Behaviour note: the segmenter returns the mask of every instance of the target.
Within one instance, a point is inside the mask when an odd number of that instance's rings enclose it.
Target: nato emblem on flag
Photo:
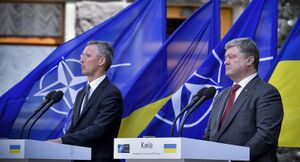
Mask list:
[[[277,14],[277,1],[273,0],[253,0],[241,15],[222,40],[222,41],[217,44],[210,54],[208,54],[206,59],[196,71],[183,85],[179,90],[172,94],[171,98],[167,101],[140,135],[141,136],[169,137],[170,133],[169,131],[172,126],[174,119],[186,105],[190,102],[193,95],[200,89],[204,87],[215,87],[219,91],[233,84],[232,81],[226,76],[224,64],[223,63],[225,51],[224,47],[227,42],[235,38],[246,37],[250,37],[255,40],[256,44],[259,49],[264,49],[261,53],[260,60],[269,65],[276,55],[273,49],[276,51],[276,37],[277,22],[272,20],[277,20],[276,16]],[[175,136],[179,136],[179,128],[183,123],[183,136],[191,138],[202,139],[206,127],[208,122],[212,99],[203,102],[203,103],[188,119],[185,124],[179,119],[176,124],[177,131],[174,132]],[[268,66],[258,69],[264,77],[265,73],[261,70],[267,68]],[[264,33],[267,29],[270,33],[267,38]],[[186,116],[184,113],[181,119]],[[217,92],[215,96],[219,93]]]
[[[215,50],[212,50],[211,54],[204,64],[205,69],[209,69],[211,63],[213,62],[215,69],[213,69],[214,75],[210,76],[206,71],[206,73],[200,68],[193,73],[190,77],[171,97],[163,106],[159,112],[155,116],[155,117],[148,126],[141,134],[141,136],[148,135],[162,137],[166,137],[170,136],[170,128],[173,124],[174,119],[187,104],[190,103],[193,98],[197,93],[201,89],[205,87],[214,87],[218,90],[215,95],[215,96],[203,103],[193,114],[186,122],[184,125],[184,133],[185,137],[194,138],[201,138],[203,133],[203,128],[205,128],[207,123],[209,114],[211,109],[211,103],[214,98],[219,92],[218,91],[224,88],[222,84],[220,84],[224,82],[222,71],[223,64],[222,60],[216,52]],[[176,124],[174,135],[179,137],[179,128],[182,124],[182,120],[186,114],[184,114]],[[154,131],[158,128],[165,131]]]
[[[128,144],[118,144],[118,153],[130,153],[130,145]]]
[[[56,91],[61,90],[64,94],[63,100],[52,106],[36,124],[32,132],[34,138],[34,134],[39,134],[38,139],[47,139],[50,137],[54,137],[59,135],[54,133],[53,135],[53,130],[60,130],[66,127],[64,122],[68,117],[69,111],[73,108],[73,104],[75,100],[77,92],[85,85],[87,80],[85,76],[82,76],[81,71],[81,65],[79,60],[75,58],[70,58],[66,59],[62,58],[60,62],[43,75],[34,85],[25,102],[13,127],[11,134],[12,137],[16,137],[22,125],[22,121],[26,120],[28,117],[28,115],[32,113],[33,109],[37,107],[37,106],[31,103],[42,103],[44,95],[45,96],[50,92],[55,90]],[[59,131],[54,131],[55,132],[65,133],[65,129],[63,132]]]

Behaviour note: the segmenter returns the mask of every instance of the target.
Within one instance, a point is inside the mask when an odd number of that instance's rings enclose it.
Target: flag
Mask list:
[[[177,145],[176,147],[176,144],[164,144],[164,153],[176,153],[177,150],[176,149]]]
[[[164,103],[168,100],[169,96],[175,92],[197,68],[203,61],[214,46],[219,40],[220,31],[219,10],[219,0],[211,0],[198,10],[189,18],[168,38],[164,44],[153,57],[148,64],[144,67],[142,71],[136,75],[135,80],[126,86],[124,93],[124,108],[123,117],[119,133],[119,137],[137,137],[148,124]]]
[[[225,74],[225,68],[223,63],[225,51],[224,46],[230,40],[241,37],[251,37],[256,42],[261,54],[260,57],[260,63],[270,61],[270,58],[274,56],[272,52],[276,48],[276,44],[272,43],[276,37],[277,22],[270,21],[277,18],[277,0],[252,0],[245,10],[231,28],[222,40],[212,51],[204,62],[176,92],[168,99],[160,110],[155,116],[145,130],[139,136],[151,136],[166,137],[170,136],[171,128],[174,120],[187,103],[189,103],[197,92],[204,87],[214,87],[218,90],[215,96],[222,90],[232,84],[232,82]],[[212,98],[203,103],[200,107],[197,108],[187,120],[183,128],[183,136],[189,138],[202,139],[204,131],[207,126],[209,116],[211,108]],[[174,135],[179,137],[179,129],[183,119],[186,114],[184,114],[176,124]],[[265,75],[265,69],[267,67],[260,67],[259,73]],[[260,31],[271,31],[267,34],[273,36],[265,36],[266,34]]]
[[[21,152],[21,146],[19,145],[10,145],[10,149],[9,153],[12,154],[20,154]]]
[[[276,87],[279,91],[281,95],[283,103],[284,113],[284,117],[281,129],[279,140],[279,146],[288,147],[300,147],[300,141],[298,140],[300,132],[300,129],[298,125],[300,121],[300,105],[299,101],[300,91],[300,85],[297,83],[300,79],[299,68],[300,70],[300,16],[298,19],[287,39],[279,54],[279,56],[274,66],[270,71],[272,74],[270,78],[269,82]]]
[[[134,3],[113,17],[70,41],[63,44],[57,48],[41,63],[21,81],[7,92],[0,98],[0,122],[1,128],[0,133],[0,137],[6,137],[17,138],[24,123],[33,112],[36,107],[43,101],[43,97],[49,92],[53,90],[62,90],[65,94],[62,101],[51,107],[37,123],[32,132],[32,138],[37,139],[42,139],[55,138],[62,135],[64,126],[66,128],[66,121],[70,121],[73,105],[77,92],[86,84],[87,78],[81,74],[80,55],[89,40],[99,40],[111,42],[115,50],[115,55],[112,68],[108,73],[109,78],[118,86],[122,89],[139,70],[144,64],[150,60],[151,56],[162,44],[165,39],[166,9],[166,2],[153,0],[139,0]]]

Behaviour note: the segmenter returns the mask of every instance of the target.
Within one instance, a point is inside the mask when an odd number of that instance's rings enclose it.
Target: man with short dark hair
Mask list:
[[[249,38],[240,38],[229,41],[225,46],[226,51],[225,56],[225,63],[226,75],[234,81],[234,83],[232,87],[227,88],[217,95],[213,103],[209,123],[204,136],[205,140],[250,147],[250,162],[276,162],[277,158],[276,154],[278,145],[278,139],[283,118],[283,110],[281,97],[277,89],[271,85],[261,80],[257,74],[259,61],[259,53],[254,41]]]
[[[113,160],[113,140],[117,137],[120,125],[123,109],[123,101],[122,96],[118,88],[110,82],[106,75],[107,70],[109,69],[112,63],[113,55],[113,49],[107,42],[97,41],[89,41],[81,55],[82,73],[88,77],[88,83],[85,88],[78,92],[74,105],[73,117],[71,125],[69,129],[65,135],[59,139],[51,140],[50,141],[59,143],[90,147],[92,148],[92,162],[106,162],[119,161],[117,160]]]

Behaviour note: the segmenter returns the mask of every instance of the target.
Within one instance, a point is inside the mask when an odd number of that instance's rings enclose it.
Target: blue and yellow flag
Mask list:
[[[43,101],[43,97],[49,92],[55,90],[60,90],[64,92],[64,96],[63,100],[51,107],[37,123],[33,129],[32,134],[32,138],[37,139],[42,139],[55,138],[63,134],[63,130],[66,126],[66,121],[70,119],[74,101],[77,93],[86,83],[86,77],[81,75],[80,55],[89,40],[101,40],[111,42],[115,50],[115,56],[113,61],[113,65],[107,76],[122,90],[126,85],[150,59],[155,52],[162,44],[165,39],[166,21],[166,1],[162,0],[138,0],[122,11],[115,16],[97,26],[82,34],[70,41],[63,44],[57,48],[41,63],[21,81],[3,95],[0,99],[0,137],[5,137],[18,138],[21,128],[37,106]],[[23,132],[26,136],[27,131]]]
[[[203,63],[173,95],[167,97],[162,100],[164,104],[160,110],[155,116],[147,127],[139,136],[148,136],[169,137],[172,124],[174,119],[187,104],[191,101],[193,96],[202,88],[212,86],[218,89],[217,93],[232,84],[232,82],[225,74],[225,68],[223,63],[225,51],[224,46],[230,40],[241,37],[251,37],[256,43],[260,51],[260,64],[268,65],[276,54],[277,23],[275,19],[277,20],[277,0],[252,0],[248,6],[228,32],[220,43],[216,46]],[[202,139],[208,120],[211,108],[212,99],[211,99],[204,102],[188,119],[184,125],[183,130],[183,136],[191,138]],[[179,136],[178,132],[183,118],[186,116],[184,115],[176,124],[174,135]],[[259,74],[263,76],[265,75],[265,71],[269,69],[269,66],[259,66]],[[268,36],[264,33],[261,31],[269,31]],[[176,80],[177,78],[171,78]]]
[[[178,28],[166,41],[151,60],[135,78],[135,79],[131,84],[126,87],[124,95],[124,105],[125,109],[123,114],[123,118],[119,135],[119,137],[137,137],[146,127],[154,116],[170,97],[187,79],[202,63],[203,61],[219,40],[220,31],[219,0],[211,0],[199,9]]]
[[[279,145],[285,147],[300,147],[300,142],[299,137],[300,133],[300,129],[299,125],[300,121],[300,105],[299,101],[300,91],[300,87],[299,83],[300,77],[300,16],[297,21],[289,35],[289,36],[281,50],[276,64],[273,69],[271,69],[272,74],[270,78],[269,82],[276,87],[279,91],[281,95],[283,103],[284,113],[284,117],[283,121],[280,135],[279,140]]]
[[[9,151],[10,149],[9,153],[12,154],[20,154],[21,152],[21,145],[11,145],[8,147],[10,147]]]
[[[164,153],[176,153],[177,149],[177,145],[175,144],[164,144]]]

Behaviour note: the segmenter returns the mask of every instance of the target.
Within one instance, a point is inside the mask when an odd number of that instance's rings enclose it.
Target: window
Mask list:
[[[58,45],[64,41],[64,20],[65,2],[62,0],[46,0],[42,1],[32,0],[17,0],[13,1],[5,0],[0,2],[0,44],[20,44],[43,45]]]

